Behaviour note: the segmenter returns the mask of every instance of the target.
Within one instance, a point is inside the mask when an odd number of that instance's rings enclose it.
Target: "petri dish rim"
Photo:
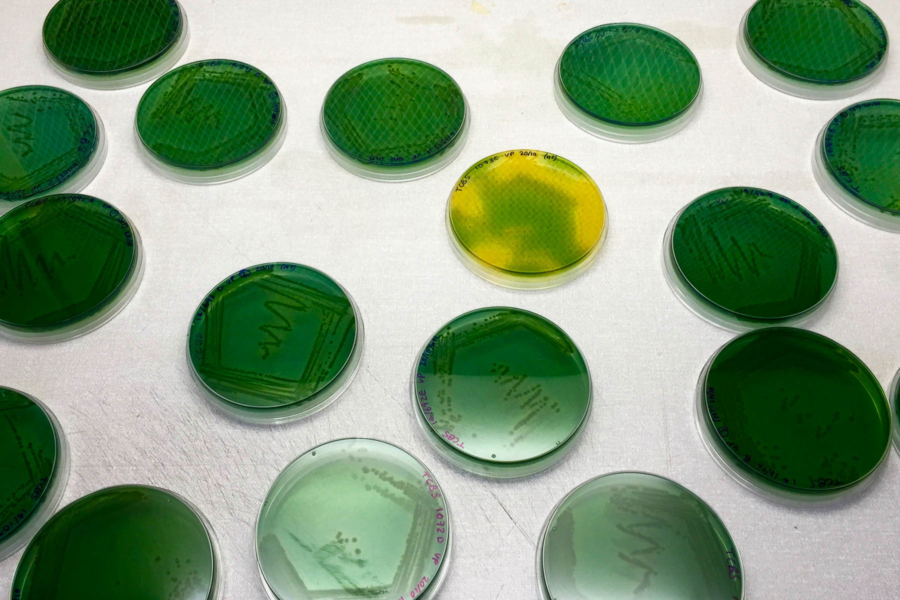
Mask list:
[[[900,453],[900,371],[899,369],[893,380],[889,389],[888,401],[891,406],[892,424],[892,434],[893,444],[896,450]]]

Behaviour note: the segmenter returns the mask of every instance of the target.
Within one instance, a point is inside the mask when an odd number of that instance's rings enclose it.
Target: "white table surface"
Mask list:
[[[728,185],[749,185],[776,190],[804,204],[829,228],[839,249],[841,270],[834,300],[808,327],[841,342],[863,359],[886,386],[900,365],[900,235],[882,232],[848,217],[825,197],[814,181],[809,160],[819,129],[843,106],[863,98],[900,97],[900,56],[892,56],[879,84],[849,100],[820,102],[795,99],[764,86],[743,67],[736,50],[737,27],[751,0],[391,0],[184,0],[192,36],[182,63],[205,58],[237,58],[265,70],[282,90],[289,110],[289,136],[273,162],[243,180],[213,187],[191,187],[157,176],[141,161],[133,136],[134,109],[148,84],[113,93],[79,88],[56,75],[41,51],[41,25],[54,0],[4,0],[0,16],[0,88],[42,83],[72,90],[93,105],[104,121],[110,145],[106,164],[85,192],[112,202],[133,220],[142,237],[148,263],[138,294],[116,319],[85,337],[51,346],[29,346],[0,340],[0,384],[32,393],[56,411],[71,444],[72,468],[64,504],[107,485],[147,482],[188,496],[211,520],[222,548],[227,598],[263,599],[253,550],[255,518],[268,488],[283,466],[312,446],[338,437],[365,436],[394,441],[430,465],[448,493],[455,519],[453,563],[441,599],[536,599],[534,556],[536,538],[552,506],[573,487],[596,475],[619,470],[643,470],[671,477],[695,491],[720,513],[741,551],[750,598],[900,598],[900,462],[893,450],[880,480],[857,501],[827,509],[788,508],[747,492],[716,466],[699,439],[693,416],[694,387],[704,362],[734,335],[703,322],[679,304],[664,280],[660,252],[665,228],[678,209],[702,193]],[[487,480],[453,468],[426,445],[412,414],[408,388],[410,367],[422,343],[444,323],[462,312],[489,305],[509,305],[540,312],[566,329],[584,351],[595,380],[595,405],[581,444],[572,456],[547,473],[511,482]],[[271,261],[296,261],[324,270],[347,288],[360,306],[367,333],[362,369],[346,394],[328,409],[302,422],[278,427],[243,426],[215,411],[202,399],[189,375],[185,355],[186,330],[196,305],[218,281],[240,268]],[[448,194],[464,169],[484,156],[516,147],[550,151],[575,161],[597,181],[608,203],[612,229],[594,268],[573,283],[544,292],[509,291],[479,279],[456,260],[443,221]],[[376,183],[353,176],[330,159],[319,134],[318,115],[327,88],[344,71],[366,60],[403,55],[435,63],[459,81],[474,115],[468,144],[457,161],[431,178],[403,184]],[[694,122],[675,137],[648,145],[629,146],[600,141],[573,126],[556,107],[552,90],[553,66],[568,40],[594,25],[623,21],[641,22],[667,30],[686,42],[700,59],[706,92]],[[900,40],[900,2],[870,0],[896,42]],[[0,597],[7,597],[20,553],[0,563]]]

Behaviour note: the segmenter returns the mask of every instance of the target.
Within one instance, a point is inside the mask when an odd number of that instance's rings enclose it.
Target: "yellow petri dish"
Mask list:
[[[551,153],[532,150],[510,150],[487,157],[469,168],[456,184],[448,202],[447,222],[452,244],[463,263],[478,275],[495,284],[522,289],[543,289],[563,284],[581,275],[592,264],[604,242],[608,226],[608,216],[603,196],[593,179],[571,161]]]

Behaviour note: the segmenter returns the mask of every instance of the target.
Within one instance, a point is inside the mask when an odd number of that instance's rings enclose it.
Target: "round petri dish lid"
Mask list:
[[[386,181],[402,181],[426,176],[445,166],[456,157],[463,148],[469,117],[467,103],[460,87],[447,73],[429,63],[405,58],[387,58],[364,63],[343,74],[331,87],[324,101],[321,120],[323,135],[330,153],[341,166],[359,176]]]
[[[102,89],[112,89],[133,86],[153,79],[173,66],[182,55],[187,46],[188,36],[187,18],[181,5],[174,0],[59,0],[47,15],[43,28],[43,45],[51,63],[67,79],[83,86]]]
[[[719,516],[697,495],[671,480],[647,473],[621,472],[597,477],[577,487],[558,504],[547,521],[538,548],[538,579],[542,597],[546,600],[579,600],[583,598],[744,598],[744,586],[741,560],[733,540]]]
[[[0,332],[21,341],[42,342],[58,341],[82,335],[102,325],[118,313],[135,294],[142,272],[143,261],[138,234],[128,219],[113,206],[95,197],[65,193],[31,200],[0,217],[0,237],[3,241],[2,254],[8,259],[0,261]]]
[[[817,145],[814,160],[814,169],[819,183],[825,193],[850,215],[879,228],[892,231],[900,231],[900,119],[900,100],[878,99],[857,103],[841,111],[823,129]]]
[[[774,192],[748,187],[734,187],[710,192],[693,201],[677,215],[667,235],[666,251],[667,275],[674,290],[694,311],[717,324],[734,329],[744,329],[799,319],[809,315],[825,301],[834,288],[838,271],[837,249],[826,228],[806,209],[792,200]]]
[[[213,404],[234,416],[251,422],[274,423],[299,419],[325,407],[346,389],[357,370],[363,346],[363,325],[357,307],[347,292],[328,276],[312,268],[291,263],[269,263],[243,269],[223,281],[211,291],[196,310],[188,336],[188,360],[196,380]]]
[[[852,491],[860,491],[882,463],[890,446],[891,430],[890,409],[881,385],[862,361],[845,348],[823,336],[803,330],[787,328],[766,328],[741,335],[720,349],[712,358],[701,376],[698,388],[698,423],[702,436],[713,456],[724,469],[749,488],[773,498],[801,502],[834,500]]]
[[[895,447],[900,453],[900,372],[899,370],[892,383],[888,399],[891,405],[894,426],[893,433],[893,438]]]
[[[516,477],[546,469],[562,457],[556,451],[567,444],[580,431],[590,409],[592,392],[590,375],[583,357],[571,338],[555,324],[537,314],[513,308],[486,308],[467,313],[453,320],[436,333],[420,353],[413,372],[413,399],[430,440],[458,466],[477,473],[503,477],[506,468]],[[519,466],[554,453],[555,460],[534,464],[523,473]],[[482,463],[496,463],[484,469]]]
[[[439,588],[449,560],[451,521],[446,499],[437,481],[426,466],[402,449],[384,442],[368,439],[343,439],[322,444],[300,456],[280,474],[267,494],[257,522],[257,553],[261,577],[270,596],[278,600],[311,600],[321,598],[365,597],[380,600],[395,600],[399,598],[432,598]]]
[[[556,286],[578,277],[592,264],[605,239],[608,222],[606,206],[597,185],[581,168],[566,159],[553,154],[531,150],[512,150],[490,156],[478,162],[465,172],[451,193],[448,203],[447,220],[452,245],[463,263],[478,275],[495,284],[522,289],[538,289]]]
[[[91,107],[78,97],[64,90],[47,86],[24,86],[0,91],[0,214],[14,206],[14,202],[56,193],[72,193],[80,191],[95,177],[105,159],[106,143],[101,120]]]
[[[874,82],[874,77],[885,64],[888,51],[888,36],[882,21],[868,6],[857,0],[758,0],[745,16],[739,39],[739,50],[744,63],[756,76],[769,85],[789,94],[814,99],[834,99],[853,94]]]
[[[31,396],[12,389],[0,387],[0,412],[4,416],[0,420],[0,470],[3,474],[0,485],[0,561],[20,549],[49,517],[58,505],[64,491],[68,473],[68,452],[63,432],[53,413],[47,407]]]
[[[255,67],[234,60],[215,59],[199,61],[178,67],[154,82],[143,95],[137,109],[135,127],[140,149],[152,168],[164,175],[185,183],[208,184],[225,182],[244,176],[258,169],[275,155],[283,142],[286,132],[286,108],[279,90],[271,79]]]
[[[651,141],[674,133],[686,125],[701,95],[702,81],[699,63],[691,51],[679,40],[666,32],[644,25],[625,23],[601,25],[582,33],[568,44],[558,62],[556,77],[557,100],[564,112],[575,124],[591,133],[617,141]]]
[[[82,597],[89,590],[93,598],[166,598],[172,600],[217,599],[221,590],[216,543],[209,524],[196,508],[174,493],[148,486],[129,485],[102,489],[70,503],[48,521],[25,550],[13,580],[13,596],[19,600],[44,600]]]

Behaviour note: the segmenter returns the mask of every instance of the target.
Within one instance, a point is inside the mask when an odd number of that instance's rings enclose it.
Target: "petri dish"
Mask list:
[[[690,310],[713,324],[732,330],[743,331],[763,326],[800,322],[810,317],[827,299],[834,289],[838,273],[838,256],[833,240],[824,226],[806,209],[792,200],[774,192],[748,187],[718,189],[699,197],[679,212],[668,228],[664,245],[664,265],[668,283],[675,294]]]
[[[274,600],[303,600],[362,597],[378,600],[416,599],[429,600],[435,597],[448,570],[451,548],[451,517],[446,498],[433,474],[419,460],[394,445],[371,439],[343,439],[322,444],[300,456],[279,475],[268,492],[257,521],[256,538],[259,571],[268,596]]]
[[[571,281],[585,272],[595,260],[605,240],[608,227],[607,209],[602,195],[595,182],[577,165],[557,155],[533,150],[512,150],[488,156],[468,169],[455,186],[448,201],[447,222],[452,246],[460,260],[474,273],[497,285],[522,289],[545,289]]]
[[[700,598],[743,599],[745,594],[744,574],[739,553],[731,536],[719,516],[697,495],[675,482],[660,476],[637,472],[620,472],[600,476],[582,484],[569,493],[554,509],[545,524],[537,550],[538,588],[543,600],[652,598],[681,599]]]
[[[744,487],[773,499],[797,503],[830,502],[865,489],[884,460],[891,443],[891,411],[881,385],[864,363],[847,349],[821,335],[798,329],[778,327],[757,330],[741,335],[718,350],[702,371],[697,390],[697,422],[703,441],[718,464]]]
[[[467,135],[469,116],[468,105],[460,87],[446,72],[430,64],[407,58],[387,58],[364,63],[343,74],[329,89],[322,108],[321,129],[329,152],[339,165],[358,176],[381,181],[406,181],[427,176],[446,166],[461,152]]]
[[[186,49],[189,37],[187,17],[181,5],[175,0],[59,0],[48,13],[43,26],[43,44],[45,52],[51,63],[64,78],[81,86],[98,89],[118,89],[137,85],[154,79],[175,65]]]
[[[899,370],[892,383],[888,397],[891,405],[893,420],[893,438],[895,447],[900,453],[900,372]]]
[[[888,35],[883,23],[871,8],[857,0],[758,0],[743,18],[738,39],[738,53],[749,71],[767,85],[788,94],[808,99],[823,100],[843,98],[859,92],[873,84],[882,72],[888,55]]]
[[[884,230],[900,232],[900,137],[900,100],[877,99],[857,103],[843,110],[832,119],[821,132],[814,151],[813,166],[817,181],[827,196],[848,214],[864,222]]]
[[[412,372],[411,391],[414,412],[427,440],[444,457],[458,467],[477,474],[497,478],[523,477],[545,470],[558,462],[572,451],[588,419],[592,397],[591,377],[583,356],[571,338],[554,323],[534,313],[514,308],[497,307],[476,310],[457,317],[440,329],[426,344],[418,356]]]
[[[0,91],[0,213],[6,212],[18,202],[51,194],[79,192],[90,183],[99,171],[105,159],[107,149],[102,121],[97,113],[80,98],[64,90],[47,86],[24,86]]]
[[[568,119],[586,132],[612,141],[637,143],[654,141],[677,133],[687,125],[696,112],[702,93],[702,79],[699,63],[688,47],[671,34],[649,26],[630,23],[618,23],[599,26],[582,33],[568,44],[557,63],[555,74],[555,96],[559,107]]]
[[[143,271],[143,253],[138,232],[126,216],[105,201],[89,196],[74,194],[62,194],[30,200],[0,217],[0,333],[21,342],[56,342],[83,335],[103,325],[120,312],[136,293]]]
[[[287,129],[286,105],[275,83],[261,71],[249,65],[234,60],[214,59],[190,63],[173,70],[153,83],[141,98],[136,112],[135,129],[139,149],[151,168],[165,176],[184,183],[199,184],[215,184],[234,180],[256,171],[273,158],[283,144]]]
[[[347,291],[325,274],[306,266],[290,263],[268,263],[240,270],[217,285],[197,307],[188,334],[188,361],[195,380],[206,397],[218,408],[239,419],[257,423],[281,423],[300,419],[326,407],[346,390],[358,370],[364,339],[363,322],[357,306]]]
[[[196,507],[172,492],[148,486],[128,485],[102,489],[81,498],[63,508],[44,525],[25,550],[12,583],[12,597],[18,600],[75,600],[91,598],[165,598],[169,600],[214,600],[221,596],[222,584],[217,543],[210,525]]]
[[[68,477],[69,461],[68,449],[62,428],[50,409],[33,397],[13,389],[0,387],[0,470],[3,474],[0,484],[0,561],[23,547],[55,510],[61,500]]]

